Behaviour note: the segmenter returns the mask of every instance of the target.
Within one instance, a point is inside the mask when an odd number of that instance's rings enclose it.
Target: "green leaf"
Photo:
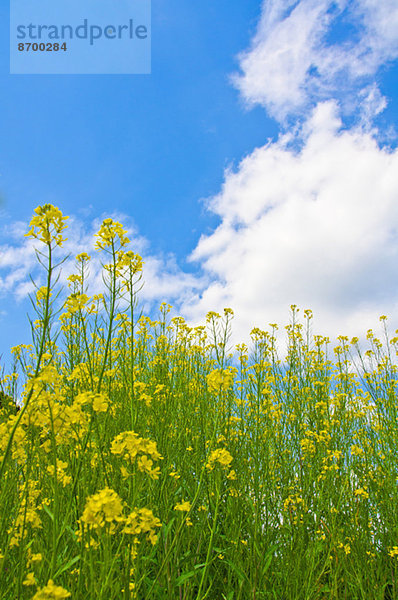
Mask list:
[[[190,571],[180,575],[176,580],[176,585],[179,586],[180,586],[188,580],[195,576],[197,573],[197,571]]]
[[[78,555],[70,560],[64,565],[58,569],[54,576],[54,579],[60,575],[64,572],[71,568],[74,564],[80,560],[80,555]]]
[[[46,512],[46,514],[50,517],[52,521],[54,521],[54,517],[53,513],[49,510],[47,506],[44,503],[43,508],[44,512]]]

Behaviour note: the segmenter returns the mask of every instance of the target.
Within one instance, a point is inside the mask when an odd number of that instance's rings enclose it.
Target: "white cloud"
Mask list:
[[[394,315],[398,306],[397,282],[398,276],[398,152],[380,146],[373,119],[387,106],[374,77],[379,69],[398,57],[398,6],[395,0],[265,0],[256,34],[249,49],[240,56],[241,74],[234,77],[234,81],[248,105],[260,104],[286,127],[287,133],[259,148],[243,159],[237,170],[227,170],[221,192],[209,201],[208,208],[220,218],[220,224],[212,234],[202,236],[190,259],[200,264],[211,282],[195,300],[184,305],[185,314],[196,323],[209,310],[220,311],[228,305],[235,310],[235,339],[245,338],[253,326],[267,328],[270,322],[287,323],[290,304],[313,309],[315,317],[314,329],[335,339],[338,334],[360,335],[376,324],[381,313]],[[342,116],[355,113],[357,124],[351,129],[342,128]],[[349,30],[346,40],[340,37]]]
[[[253,326],[266,328],[270,322],[287,323],[290,304],[313,309],[316,318],[315,329],[334,338],[338,334],[360,335],[376,323],[381,313],[393,315],[397,310],[398,251],[398,152],[381,149],[371,135],[361,130],[341,130],[336,104],[329,101],[318,106],[303,128],[303,147],[299,150],[292,149],[289,136],[282,136],[278,142],[265,145],[244,158],[236,171],[227,171],[222,191],[210,201],[209,208],[220,217],[221,223],[211,235],[201,237],[191,259],[199,261],[212,282],[194,302],[185,306],[185,313],[196,322],[209,310],[220,310],[228,305],[235,310],[237,335],[244,338]]]
[[[121,214],[109,215],[126,225],[133,250],[143,255],[145,285],[140,294],[146,311],[167,300],[193,323],[202,322],[207,311],[231,307],[235,310],[234,341],[244,340],[253,326],[267,328],[270,322],[287,324],[290,304],[313,309],[315,317],[314,330],[334,338],[339,334],[359,335],[376,324],[379,314],[395,315],[397,309],[398,251],[398,152],[380,148],[371,133],[362,129],[342,130],[336,102],[320,103],[298,133],[302,146],[297,150],[295,134],[281,135],[278,141],[264,145],[242,160],[237,169],[226,171],[224,184],[220,193],[209,201],[209,208],[220,218],[220,225],[212,234],[201,237],[191,257],[202,269],[203,275],[199,277],[183,272],[173,255],[154,255],[147,240],[140,235],[131,219]],[[32,290],[29,274],[40,284],[44,283],[41,272],[37,267],[33,241],[28,238],[17,244],[28,225],[17,223],[10,243],[0,248],[0,292],[22,299]],[[74,269],[74,256],[84,250],[92,255],[91,272],[92,294],[102,290],[100,256],[94,250],[93,236],[100,226],[100,218],[88,225],[72,215],[67,232],[68,240],[61,252],[72,256],[63,266],[62,283]]]
[[[18,300],[24,297],[33,290],[34,286],[29,279],[29,274],[34,271],[36,258],[34,248],[32,241],[24,240],[22,244],[18,246],[8,244],[0,247],[0,294],[13,293]]]
[[[395,0],[380,1],[376,0],[264,0],[261,20],[250,48],[240,56],[241,73],[233,78],[248,105],[260,104],[267,108],[268,112],[278,120],[283,121],[290,115],[302,114],[319,101],[338,97],[347,112],[357,110],[361,105],[361,98],[356,98],[354,93],[373,84],[373,79],[380,66],[398,57],[398,5]],[[348,39],[330,43],[328,37],[339,22],[352,28]],[[365,110],[369,110],[369,102],[365,102]],[[380,110],[380,100],[375,109]]]
[[[203,284],[201,280],[181,270],[173,256],[152,255],[147,239],[139,235],[135,225],[127,215],[115,213],[104,215],[122,223],[126,229],[131,243],[131,249],[142,256],[144,261],[144,284],[140,296],[148,310],[168,299],[178,304],[184,301],[189,301],[191,297]],[[7,233],[12,242],[0,246],[0,295],[13,295],[19,302],[34,291],[34,286],[30,279],[31,275],[37,287],[45,284],[45,270],[38,264],[35,248],[44,251],[39,242],[22,237],[28,229],[27,223],[18,222],[7,226]],[[64,233],[67,240],[60,249],[55,250],[54,258],[55,262],[68,257],[61,267],[60,284],[66,287],[68,276],[76,271],[75,256],[82,252],[87,252],[91,257],[89,268],[89,293],[94,294],[104,291],[101,261],[108,262],[110,257],[95,250],[94,234],[100,227],[101,219],[95,219],[88,225],[72,214],[68,221],[68,228]]]

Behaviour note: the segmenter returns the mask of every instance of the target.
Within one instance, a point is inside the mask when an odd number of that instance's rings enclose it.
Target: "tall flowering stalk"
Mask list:
[[[66,221],[68,217],[63,216],[62,212],[56,207],[50,204],[46,204],[36,208],[35,213],[30,222],[30,228],[26,236],[36,239],[45,245],[47,257],[38,251],[38,256],[44,256],[47,260],[46,268],[47,276],[46,285],[38,290],[36,295],[38,312],[41,332],[39,342],[35,370],[34,368],[33,379],[37,378],[40,372],[42,361],[46,346],[46,342],[50,341],[51,303],[52,287],[54,270],[53,259],[53,252],[56,247],[61,247],[66,238],[63,237],[62,233],[66,227]],[[11,431],[0,468],[0,486],[2,481],[4,471],[16,430],[20,423],[29,405],[33,392],[33,387],[26,396],[24,405],[17,418]]]
[[[99,375],[97,387],[97,391],[100,391],[105,370],[108,362],[110,350],[118,299],[120,298],[120,283],[119,279],[123,265],[123,255],[122,248],[129,244],[129,240],[121,224],[109,218],[104,220],[99,231],[96,235],[96,249],[105,251],[111,257],[111,262],[103,265],[106,272],[104,282],[108,290],[109,296],[109,303],[107,304],[108,318],[108,329],[106,337],[102,364]]]

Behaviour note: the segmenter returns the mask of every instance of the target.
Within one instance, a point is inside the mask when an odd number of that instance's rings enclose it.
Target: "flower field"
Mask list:
[[[127,236],[121,224],[106,218],[96,236],[96,250],[102,256],[104,293],[89,296],[90,257],[84,253],[77,256],[75,273],[68,278],[68,298],[58,295],[59,252],[62,247],[67,220],[55,206],[37,207],[27,235],[37,240],[38,257],[46,275],[46,285],[37,288],[33,300],[37,318],[32,323],[32,345],[13,347],[15,370],[2,376],[0,399],[0,595],[1,599],[152,600],[342,600],[398,598],[398,435],[397,364],[398,337],[389,339],[383,315],[384,337],[382,342],[369,330],[365,350],[354,340],[340,336],[336,343],[312,333],[312,312],[306,309],[301,322],[295,305],[286,332],[289,348],[278,348],[276,324],[268,331],[252,330],[250,348],[243,344],[231,349],[229,340],[233,311],[207,314],[204,326],[189,327],[182,317],[169,318],[170,306],[162,304],[157,321],[141,315],[138,302],[143,266],[141,257],[130,250]]]

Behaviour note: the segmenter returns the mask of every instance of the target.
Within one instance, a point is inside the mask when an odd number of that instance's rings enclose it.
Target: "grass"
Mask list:
[[[278,356],[275,324],[269,332],[253,329],[250,349],[241,343],[231,354],[228,343],[233,312],[209,313],[203,326],[190,328],[181,317],[169,318],[169,305],[162,304],[157,321],[135,313],[143,265],[140,257],[127,249],[129,242],[121,225],[108,218],[97,233],[97,249],[104,258],[104,294],[88,297],[89,256],[78,255],[75,274],[69,278],[69,295],[65,302],[57,294],[57,268],[53,260],[62,245],[66,220],[57,208],[47,205],[36,209],[29,234],[37,239],[48,283],[37,290],[33,302],[38,317],[32,324],[32,345],[14,347],[15,371],[3,376],[0,403],[0,598],[23,599],[205,600],[297,600],[398,598],[395,580],[398,565],[397,410],[397,338],[389,339],[384,317],[385,338],[382,343],[368,330],[368,351],[362,351],[357,339],[340,338],[333,349],[328,338],[311,334],[312,313],[308,309],[301,324],[295,305],[287,329],[288,351],[283,362]],[[19,393],[23,401],[18,411],[15,402]]]

